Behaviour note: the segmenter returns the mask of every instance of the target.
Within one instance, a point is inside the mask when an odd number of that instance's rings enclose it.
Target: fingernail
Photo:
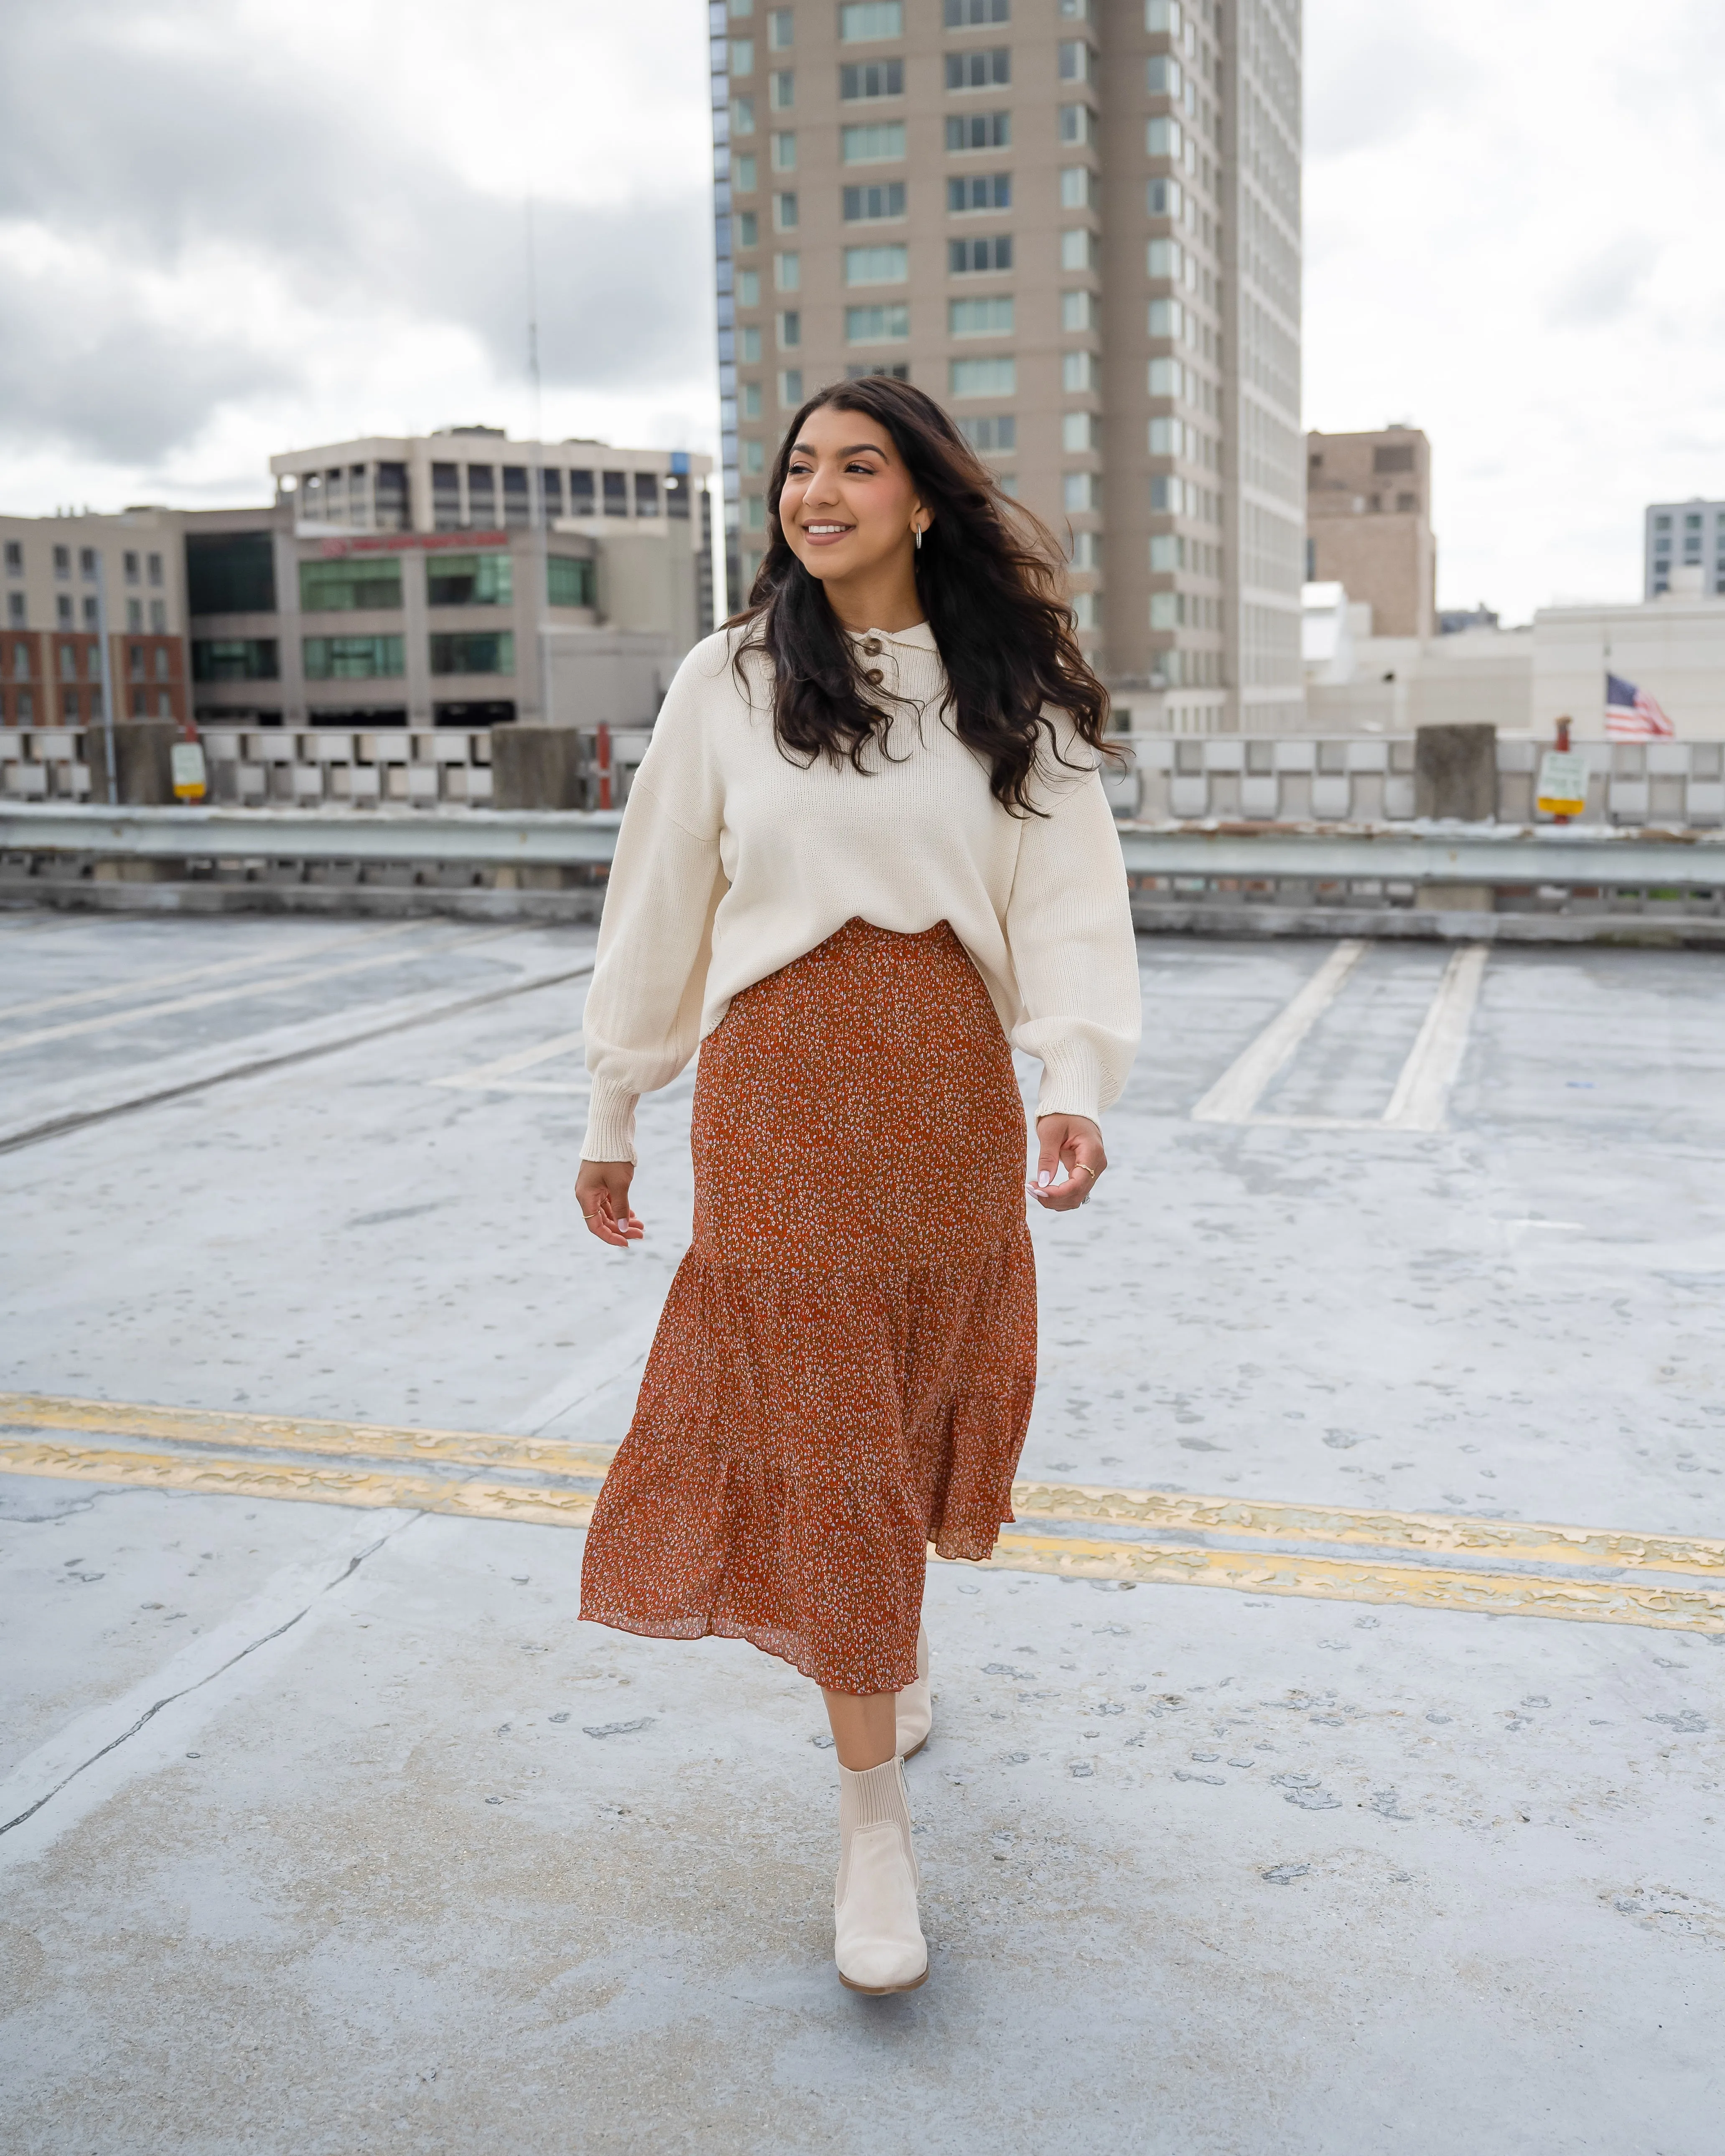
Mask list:
[[[1051,1173],[1048,1171],[1040,1171],[1038,1175],[1036,1180],[1038,1188],[1042,1188],[1050,1183],[1052,1179]]]

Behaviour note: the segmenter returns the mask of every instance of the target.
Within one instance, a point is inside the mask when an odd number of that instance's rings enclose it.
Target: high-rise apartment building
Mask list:
[[[710,8],[727,579],[734,606],[766,547],[764,481],[783,427],[808,391],[844,377],[886,371],[922,386],[946,404],[1006,489],[1055,529],[1066,545],[1081,640],[1137,726],[1213,732],[1295,726],[1303,708],[1299,622],[1305,511],[1300,432],[1301,8],[1296,0],[715,0]]]
[[[1689,570],[1690,577],[1678,581],[1705,594],[1725,596],[1725,501],[1707,501],[1697,497],[1684,502],[1650,505],[1644,516],[1644,598],[1651,599],[1673,590],[1673,570]]]
[[[1374,432],[1307,435],[1307,581],[1343,584],[1350,600],[1370,604],[1374,636],[1429,638],[1435,633],[1435,542],[1430,521],[1430,444],[1422,431],[1405,425]]]

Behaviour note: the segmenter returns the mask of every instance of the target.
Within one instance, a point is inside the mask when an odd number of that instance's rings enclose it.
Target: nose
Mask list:
[[[836,504],[839,498],[834,474],[831,468],[821,463],[808,480],[803,490],[803,507],[824,506],[829,502]]]

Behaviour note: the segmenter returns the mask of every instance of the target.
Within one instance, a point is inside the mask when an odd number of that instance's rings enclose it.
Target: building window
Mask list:
[[[547,559],[547,603],[554,607],[592,608],[595,603],[595,565],[591,559],[552,555]]]
[[[561,518],[563,513],[563,487],[561,470],[541,469],[538,475],[542,496],[542,513],[547,521]]]
[[[8,618],[9,625],[15,628],[23,628],[28,624],[25,594],[15,592],[9,594],[8,599]]]
[[[62,680],[75,680],[77,671],[77,652],[75,645],[69,644],[61,644],[58,648],[58,658],[59,675]]]
[[[903,95],[903,59],[891,59],[872,62],[843,64],[839,69],[839,98],[844,102],[893,96]]]
[[[527,470],[524,467],[503,467],[502,473],[504,512],[504,523],[506,528],[527,528],[531,523],[531,501]]]
[[[1073,624],[1079,631],[1094,631],[1101,628],[1101,595],[1093,589],[1073,593],[1071,602]]]
[[[1097,116],[1091,107],[1081,104],[1071,104],[1060,107],[1058,117],[1058,136],[1062,146],[1081,146],[1092,144],[1096,141]]]
[[[761,329],[757,324],[741,326],[737,333],[738,337],[739,358],[743,364],[755,364],[759,362],[762,354]]]
[[[754,64],[754,45],[752,38],[735,38],[730,41],[728,69],[732,76],[747,76],[752,74]]]
[[[85,596],[82,602],[82,620],[84,629],[87,631],[95,631],[99,628],[98,603],[94,596]]]
[[[193,681],[200,683],[270,680],[279,679],[279,646],[275,639],[194,639],[192,644],[192,669]]]
[[[20,641],[13,646],[12,653],[12,670],[13,680],[28,682],[32,677],[32,663],[29,645]]]
[[[803,397],[803,376],[801,369],[788,369],[780,373],[778,383],[778,402],[782,408],[793,409],[801,405]]]
[[[61,594],[57,596],[56,607],[56,617],[59,626],[69,630],[74,625],[74,612],[73,603],[69,595]]]
[[[1182,213],[1183,191],[1179,182],[1171,178],[1156,178],[1148,182],[1147,187],[1147,208],[1148,215],[1157,218],[1178,218]]]
[[[1411,444],[1377,446],[1373,450],[1373,470],[1375,475],[1413,471],[1414,468],[1414,450]],[[1701,519],[1695,517],[1689,521],[1698,530]]]
[[[761,384],[757,381],[742,384],[740,394],[742,418],[746,420],[757,420],[761,418],[762,401]]]
[[[76,721],[80,716],[79,700],[75,689],[64,689],[60,695],[61,713],[63,719]]]
[[[842,4],[839,10],[839,35],[841,43],[861,43],[898,38],[903,34],[903,0],[860,0],[860,4]]]
[[[1012,181],[1009,172],[948,178],[947,203],[949,214],[998,212],[1011,208]]]
[[[731,108],[731,128],[733,137],[752,136],[755,131],[754,107],[752,97],[740,97],[732,100]]]
[[[151,599],[149,603],[149,621],[151,633],[160,634],[167,633],[167,626],[166,601],[160,599]]]
[[[17,576],[22,575],[23,567],[23,547],[21,542],[15,541],[7,541],[4,547],[5,569],[8,575]]]
[[[1087,290],[1071,290],[1061,294],[1061,328],[1064,332],[1087,332],[1097,328],[1097,306],[1095,295]]]
[[[603,512],[607,517],[626,517],[628,514],[627,482],[629,475],[621,471],[607,471],[603,474]]]
[[[1062,450],[1068,454],[1081,454],[1098,451],[1101,446],[1099,422],[1096,415],[1086,410],[1064,413],[1061,424]]]
[[[1088,349],[1065,352],[1062,357],[1062,390],[1067,393],[1082,393],[1093,392],[1096,388],[1095,357]]]
[[[1160,32],[1178,37],[1181,29],[1181,0],[1146,0],[1145,14],[1146,29],[1153,33]]]
[[[760,299],[759,272],[752,267],[737,270],[736,280],[736,295],[737,307],[744,309],[752,309],[758,306]]]
[[[128,631],[141,631],[143,627],[143,603],[141,599],[129,598],[126,602],[126,628]]]
[[[467,487],[470,524],[477,529],[491,530],[498,529],[495,496],[495,484],[493,467],[469,465],[467,468]]]
[[[128,585],[136,585],[141,582],[141,559],[136,551],[127,550],[122,554],[122,566],[124,579]]]
[[[778,319],[778,342],[780,349],[793,349],[800,346],[801,338],[800,311],[788,310],[781,312]]]
[[[792,292],[800,289],[800,254],[794,252],[783,252],[775,257],[775,286],[780,292]]]
[[[426,567],[428,604],[435,607],[477,605],[511,605],[513,600],[512,560],[509,552],[499,549],[472,553],[434,554],[428,556]]]
[[[1147,362],[1147,385],[1148,393],[1153,396],[1188,397],[1188,401],[1195,401],[1189,396],[1189,385],[1183,381],[1183,371],[1179,362],[1173,358],[1159,357]],[[1314,465],[1320,463],[1322,459],[1313,459]]]
[[[1149,625],[1154,630],[1169,630],[1183,625],[1183,595],[1176,592],[1163,591],[1150,594]]]
[[[1182,270],[1182,250],[1178,243],[1168,239],[1155,239],[1147,244],[1147,273],[1151,279],[1178,280]]]
[[[1149,157],[1179,158],[1182,149],[1182,131],[1178,121],[1169,117],[1154,117],[1146,122],[1146,151]]]
[[[909,337],[909,307],[901,305],[848,307],[845,311],[845,336],[851,343],[905,341]]]
[[[798,195],[793,192],[781,192],[774,197],[774,228],[782,233],[797,230],[799,222]]]
[[[53,561],[54,574],[58,580],[69,578],[71,568],[70,549],[64,545],[55,545],[53,549]]]
[[[1397,511],[1405,513],[1418,511],[1419,500],[1416,493],[1401,492],[1396,495],[1395,506]]]
[[[765,444],[761,439],[745,439],[741,444],[740,470],[745,476],[759,476],[763,474],[765,464]]]
[[[1096,237],[1088,228],[1076,228],[1063,232],[1060,238],[1060,266],[1062,271],[1069,273],[1089,270],[1095,267],[1096,252]]]
[[[33,721],[33,693],[27,688],[15,692],[13,702],[16,721],[19,725],[28,725]]]
[[[637,471],[634,475],[634,508],[636,517],[656,517],[660,512],[658,475],[651,471]]]
[[[1012,357],[952,360],[949,363],[949,393],[955,398],[1004,397],[1016,394],[1016,364]]]
[[[1062,167],[1060,175],[1060,204],[1064,209],[1082,209],[1094,207],[1096,198],[1096,176],[1091,167],[1084,166]]]
[[[906,154],[906,130],[902,121],[846,126],[841,129],[841,160],[846,165],[903,160]]]
[[[1063,82],[1086,83],[1094,80],[1096,56],[1094,49],[1084,40],[1061,41],[1057,49],[1059,79]]]
[[[842,189],[842,213],[845,222],[880,221],[901,219],[906,213],[906,188],[903,181],[866,186],[847,186]]]
[[[949,335],[956,339],[1012,334],[1014,327],[1014,300],[1009,295],[980,299],[955,300],[948,302]]]
[[[434,675],[513,675],[514,669],[514,636],[512,631],[434,633],[430,638],[430,670]]]
[[[1149,567],[1153,572],[1171,572],[1183,568],[1185,565],[1185,543],[1183,537],[1173,534],[1162,534],[1151,536],[1149,542]]]
[[[1147,63],[1147,88],[1150,95],[1179,97],[1182,87],[1182,72],[1179,62],[1169,55],[1151,55]]]
[[[1091,531],[1072,534],[1069,557],[1073,568],[1088,572],[1097,572],[1101,567],[1102,541],[1101,534]]]
[[[98,574],[98,559],[96,549],[86,547],[80,549],[80,566],[82,577],[87,581],[95,581]]]
[[[1016,449],[1016,418],[1009,413],[962,417],[957,422],[960,434],[979,454],[997,454]]]
[[[431,467],[434,519],[434,528],[439,531],[459,529],[461,521],[459,468],[452,463],[434,463]]]
[[[752,532],[765,531],[766,525],[766,506],[763,496],[751,495],[745,497],[742,504],[744,528]]]
[[[734,191],[739,192],[752,192],[757,186],[757,160],[752,153],[736,156],[732,161],[732,180]]]
[[[737,244],[739,249],[753,249],[758,243],[758,223],[757,213],[750,210],[738,213],[736,221]]]
[[[947,54],[945,63],[945,85],[949,93],[1008,85],[1011,81],[1010,48],[1002,47]]]
[[[948,116],[945,123],[945,148],[949,154],[1010,147],[1011,131],[1009,111]]]
[[[906,281],[908,273],[908,249],[903,244],[862,247],[847,247],[844,251],[844,282],[848,285],[894,284]]]
[[[788,110],[794,105],[794,70],[783,69],[773,72],[769,81],[769,107],[775,111]]]
[[[772,165],[774,171],[781,172],[793,171],[797,166],[796,137],[794,132],[779,132],[773,135],[772,143]]]
[[[368,608],[399,608],[403,603],[401,568],[398,557],[357,557],[330,560],[303,561],[299,567],[301,608],[307,612]]]
[[[593,517],[596,513],[594,475],[590,470],[572,470],[568,475],[569,495],[569,511],[572,517]]]
[[[790,48],[793,41],[793,12],[789,7],[772,9],[768,15],[768,41],[770,50],[783,50]]]
[[[1063,508],[1069,513],[1083,513],[1095,511],[1100,508],[1100,478],[1089,471],[1065,474],[1062,484]]]
[[[1178,515],[1182,513],[1186,505],[1186,490],[1178,476],[1157,475],[1150,479],[1150,506],[1153,511]]]
[[[944,27],[950,30],[1003,23],[1009,22],[1010,0],[944,0]]]
[[[308,681],[400,678],[404,673],[403,638],[399,634],[305,636],[302,645],[305,675]]]
[[[1013,259],[1012,235],[1000,234],[981,238],[953,239],[948,241],[948,267],[950,275],[996,273],[1011,270]]]
[[[1147,321],[1147,334],[1154,337],[1179,338],[1182,331],[1183,313],[1180,301],[1169,299],[1155,299],[1148,303]]]

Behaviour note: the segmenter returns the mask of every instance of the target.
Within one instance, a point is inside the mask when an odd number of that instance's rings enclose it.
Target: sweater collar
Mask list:
[[[937,653],[938,646],[931,625],[926,621],[900,632],[888,632],[871,628],[860,632],[846,632],[854,644],[872,643],[905,650]]]

